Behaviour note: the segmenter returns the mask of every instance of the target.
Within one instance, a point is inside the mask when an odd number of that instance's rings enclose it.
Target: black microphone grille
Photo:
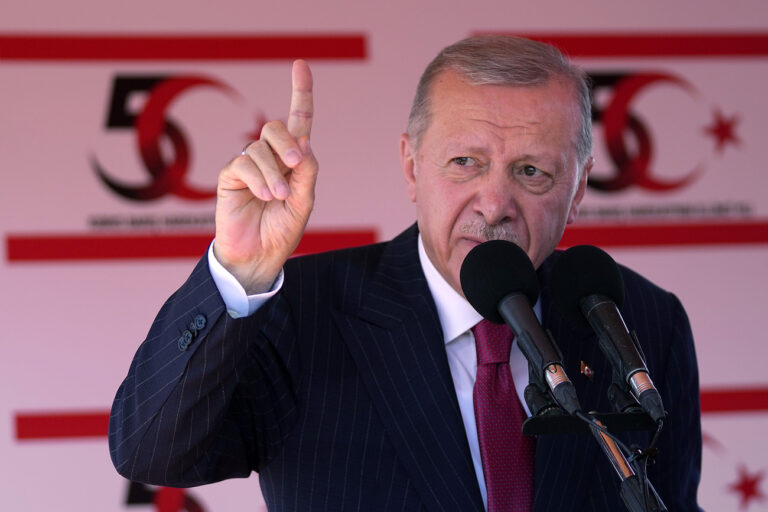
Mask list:
[[[460,276],[461,285],[465,296],[476,311],[492,322],[500,324],[505,322],[498,312],[499,302],[508,295],[514,293],[524,294],[532,306],[536,303],[539,293],[538,279],[533,265],[525,252],[514,243],[502,240],[492,240],[474,247],[467,255],[461,267]]]
[[[622,276],[618,266],[610,255],[597,247],[588,245],[573,246],[561,254],[554,264],[551,275],[550,286],[553,301],[563,314],[572,322],[578,324],[586,324],[586,320],[581,311],[580,304],[581,299],[590,295],[602,295],[612,300],[619,308],[623,304],[624,294],[624,286]]]

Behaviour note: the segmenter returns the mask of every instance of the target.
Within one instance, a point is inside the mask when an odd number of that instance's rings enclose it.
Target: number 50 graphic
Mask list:
[[[184,133],[178,124],[168,118],[166,114],[173,101],[183,93],[192,88],[203,87],[215,88],[235,98],[239,97],[238,93],[227,85],[206,77],[198,76],[117,76],[114,81],[107,122],[107,129],[135,129],[136,140],[141,159],[150,179],[149,183],[136,186],[119,182],[110,176],[93,156],[92,166],[103,183],[115,193],[129,200],[142,201],[154,200],[169,194],[189,200],[203,200],[215,197],[215,189],[198,189],[186,183],[185,178],[189,164],[189,146]],[[129,112],[129,99],[132,93],[147,93],[146,101],[140,112]],[[165,159],[161,151],[161,140],[165,135],[173,146],[173,159]]]

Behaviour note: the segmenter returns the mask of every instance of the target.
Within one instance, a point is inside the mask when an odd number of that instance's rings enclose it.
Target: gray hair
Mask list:
[[[541,86],[553,79],[564,79],[572,84],[580,109],[582,120],[576,143],[576,149],[580,167],[585,164],[592,151],[592,126],[590,88],[589,78],[583,70],[573,64],[557,49],[549,44],[512,36],[487,35],[467,38],[443,49],[426,68],[420,79],[409,116],[407,133],[416,149],[430,121],[430,90],[433,82],[440,73],[449,70],[457,71],[472,85]]]

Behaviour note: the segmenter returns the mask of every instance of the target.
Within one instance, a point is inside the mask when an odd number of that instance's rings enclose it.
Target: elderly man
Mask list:
[[[508,404],[518,421],[488,435],[480,417],[485,406],[474,394],[481,341],[480,315],[465,301],[458,274],[470,249],[490,239],[508,239],[524,249],[537,269],[545,291],[536,310],[559,344],[585,410],[609,411],[606,392],[612,373],[592,334],[568,325],[550,305],[546,283],[565,226],[576,219],[592,163],[589,90],[583,73],[549,45],[518,38],[477,36],[444,48],[422,75],[399,152],[408,193],[417,208],[417,223],[390,242],[288,260],[300,240],[312,208],[318,165],[309,143],[313,115],[311,73],[305,61],[294,62],[292,99],[287,124],[274,122],[219,174],[215,240],[186,283],[164,304],[115,398],[110,425],[110,450],[118,471],[129,479],[171,486],[192,486],[257,472],[269,510],[616,511],[626,509],[618,494],[618,480],[590,435],[521,436],[519,422],[527,410],[521,396],[527,380],[527,364],[516,344],[504,350],[502,367],[515,386]],[[622,267],[628,297],[623,312],[628,324],[638,331],[649,369],[670,413],[649,478],[669,510],[695,510],[701,447],[696,360],[688,320],[677,298]],[[624,440],[647,447],[651,435],[645,432],[624,435]],[[580,361],[588,361],[595,371],[592,380],[578,374]]]

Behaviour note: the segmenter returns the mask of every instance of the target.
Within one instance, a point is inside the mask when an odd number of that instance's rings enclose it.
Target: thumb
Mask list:
[[[304,156],[311,155],[312,151],[310,146],[309,137],[305,135],[301,137],[297,140],[299,147],[301,151]]]

